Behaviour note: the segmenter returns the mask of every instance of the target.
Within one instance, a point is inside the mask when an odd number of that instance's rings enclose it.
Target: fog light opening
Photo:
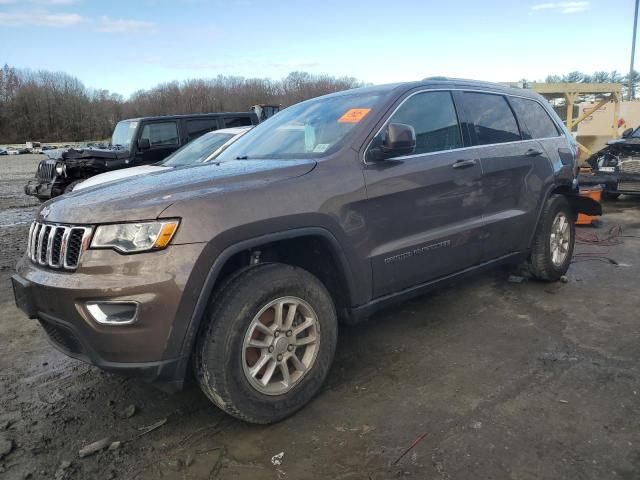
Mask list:
[[[138,304],[134,302],[106,301],[104,302],[86,302],[86,308],[90,314],[97,323],[109,325],[124,325],[132,323],[136,320]]]

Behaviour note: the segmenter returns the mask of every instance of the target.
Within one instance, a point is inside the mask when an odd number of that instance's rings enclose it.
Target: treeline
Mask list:
[[[251,105],[262,103],[280,104],[285,107],[316,96],[361,86],[362,82],[350,77],[337,78],[325,75],[314,75],[303,72],[292,72],[283,80],[257,79],[228,76],[219,76],[213,79],[201,79],[161,84],[151,89],[137,91],[128,99],[106,90],[87,89],[77,78],[61,72],[19,70],[5,65],[0,71],[0,144],[21,143],[28,141],[52,142],[61,141],[78,141],[109,138],[116,122],[122,119],[142,116],[213,112],[220,111],[247,111]]]
[[[602,71],[597,71],[592,74],[588,74],[578,71],[570,72],[564,75],[550,75],[546,77],[545,82],[550,83],[623,83],[622,95],[625,100],[629,98],[635,99],[640,85],[640,74],[637,70],[624,75],[615,70],[610,72]]]
[[[546,83],[624,83],[628,82],[628,74],[626,77],[615,70],[610,72],[602,71],[597,71],[592,74],[587,74],[579,71],[575,71],[562,75],[548,75],[545,80]],[[634,77],[637,82],[637,72],[633,72],[635,73]]]

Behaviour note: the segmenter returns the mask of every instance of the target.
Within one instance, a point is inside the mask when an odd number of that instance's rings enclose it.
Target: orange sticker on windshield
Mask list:
[[[369,108],[354,108],[349,110],[341,116],[338,120],[339,123],[357,123],[369,113],[371,109]]]

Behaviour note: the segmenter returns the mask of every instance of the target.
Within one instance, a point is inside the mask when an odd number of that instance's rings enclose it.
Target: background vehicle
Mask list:
[[[607,146],[587,159],[587,163],[591,166],[595,175],[585,175],[580,178],[581,184],[603,184],[603,197],[613,199],[622,194],[640,194],[640,128],[626,130],[621,139],[608,142]]]
[[[155,164],[122,169],[97,175],[76,185],[72,190],[75,191],[112,181],[130,178],[134,176],[157,172],[173,168],[207,162],[212,160],[228,146],[253,127],[237,127],[218,130],[204,134],[173,153],[164,160]]]
[[[45,152],[49,158],[40,162],[34,180],[25,185],[25,193],[45,200],[72,190],[74,186],[90,177],[102,173],[130,167],[152,164],[162,160],[179,148],[194,139],[207,132],[224,128],[255,125],[259,120],[254,112],[240,112],[238,113],[219,113],[138,118],[121,121],[116,126],[112,135],[110,148],[106,149],[90,148],[64,151],[59,149]]]
[[[13,155],[26,154],[30,152],[27,148],[23,147],[15,148],[17,147],[7,147],[6,151],[8,155]]]
[[[355,323],[382,307],[425,293],[435,287],[493,266],[526,261],[536,279],[557,281],[569,268],[575,237],[575,213],[600,214],[600,204],[577,194],[576,151],[560,121],[543,99],[534,93],[486,83],[457,80],[428,80],[345,91],[296,104],[249,131],[218,156],[214,165],[200,165],[135,178],[65,195],[41,208],[31,229],[27,255],[20,261],[13,280],[16,302],[31,318],[38,318],[56,346],[68,354],[110,370],[132,373],[180,387],[192,362],[201,388],[211,401],[230,414],[255,424],[279,421],[304,406],[323,384],[335,352],[339,320]]]

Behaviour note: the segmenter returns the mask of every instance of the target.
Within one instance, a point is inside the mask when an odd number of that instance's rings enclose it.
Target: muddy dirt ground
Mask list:
[[[49,346],[41,329],[14,307],[8,278],[24,246],[28,222],[38,204],[22,194],[22,186],[33,173],[40,156],[0,157],[0,478],[68,479],[297,479],[310,478],[361,479],[416,478],[425,479],[640,479],[640,199],[624,198],[606,205],[603,229],[580,228],[580,235],[605,234],[610,226],[621,225],[625,236],[617,246],[578,245],[577,251],[614,259],[618,266],[603,258],[578,255],[565,283],[510,282],[506,271],[480,276],[378,314],[369,323],[341,330],[338,354],[325,388],[309,406],[288,420],[272,426],[250,426],[220,413],[194,386],[179,394],[165,394],[148,385],[106,373],[64,356]],[[106,437],[122,442],[119,448],[79,459],[78,449]],[[139,429],[165,422],[149,433]],[[417,443],[405,456],[400,456],[418,439]]]

